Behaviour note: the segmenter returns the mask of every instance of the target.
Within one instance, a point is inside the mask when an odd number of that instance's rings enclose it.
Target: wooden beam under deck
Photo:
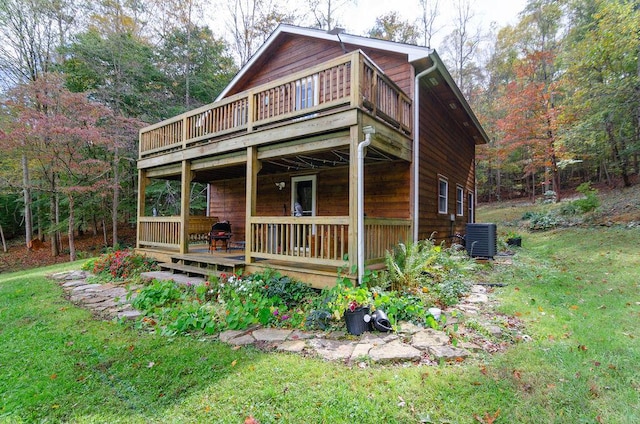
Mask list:
[[[303,138],[319,134],[336,131],[341,128],[348,128],[358,123],[358,109],[349,109],[326,115],[299,120],[293,123],[250,133],[189,148],[150,158],[143,158],[138,161],[138,169],[152,168],[180,162],[184,160],[194,160],[208,156],[213,156],[229,152],[241,150],[250,147]]]

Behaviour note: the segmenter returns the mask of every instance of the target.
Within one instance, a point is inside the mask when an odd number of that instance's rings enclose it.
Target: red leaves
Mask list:
[[[245,419],[244,424],[260,424],[259,421],[252,416],[250,416]]]

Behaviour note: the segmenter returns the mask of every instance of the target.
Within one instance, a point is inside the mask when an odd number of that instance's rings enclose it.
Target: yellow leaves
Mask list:
[[[233,367],[235,367],[237,363],[237,359],[233,361],[232,360],[231,365]]]
[[[579,308],[579,306],[577,305],[571,305],[569,308],[569,309],[574,310],[578,310]]]

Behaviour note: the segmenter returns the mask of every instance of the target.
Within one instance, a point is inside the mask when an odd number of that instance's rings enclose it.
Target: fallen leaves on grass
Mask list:
[[[480,417],[479,415],[475,414],[474,413],[474,418],[479,422],[483,424],[494,424],[500,414],[500,409],[499,409],[492,415],[491,415],[487,412],[485,412],[484,417]]]

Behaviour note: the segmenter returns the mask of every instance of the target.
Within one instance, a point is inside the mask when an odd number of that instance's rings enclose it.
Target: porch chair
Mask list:
[[[229,247],[229,241],[232,236],[231,224],[227,221],[222,221],[214,224],[211,228],[211,230],[208,235],[209,252],[217,250],[217,242],[222,241],[225,249],[228,253]]]

